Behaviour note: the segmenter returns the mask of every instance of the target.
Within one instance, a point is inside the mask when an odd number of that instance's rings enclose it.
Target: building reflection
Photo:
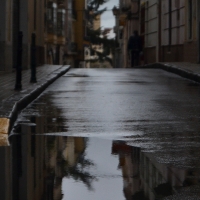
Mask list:
[[[9,137],[10,146],[0,146],[0,157],[1,161],[0,168],[0,182],[1,186],[0,191],[0,199],[7,200],[34,200],[38,199],[47,200],[61,200],[63,196],[62,187],[63,178],[69,177],[84,183],[89,189],[92,188],[92,182],[95,178],[85,169],[94,164],[89,160],[85,158],[85,151],[88,139],[79,137],[73,137],[57,136],[56,133],[67,132],[67,127],[65,126],[67,119],[62,117],[62,110],[53,105],[49,98],[45,98],[45,103],[33,103],[27,112],[25,112],[14,128],[11,135]],[[52,135],[48,135],[48,133],[55,133]]]
[[[11,163],[10,154],[11,156],[10,147],[8,146],[1,146],[0,149],[0,161],[1,159],[0,168],[0,199],[5,200],[10,200],[11,198],[11,187],[12,189],[11,180]]]
[[[86,185],[88,189],[92,189],[92,184],[95,179],[88,171],[88,167],[95,164],[90,160],[86,159],[85,150],[87,147],[87,138],[75,137],[53,136],[42,134],[41,129],[33,124],[39,119],[33,117],[30,124],[22,124],[16,128],[16,134],[12,136],[10,140],[11,146],[0,148],[1,164],[0,169],[1,177],[0,181],[1,185],[0,194],[2,199],[9,200],[11,199],[16,200],[28,199],[59,200],[63,199],[62,184],[64,178],[71,178]],[[158,163],[153,156],[153,154],[141,151],[140,148],[133,147],[128,145],[124,142],[118,141],[114,141],[112,145],[112,154],[119,155],[119,161],[118,168],[121,169],[123,177],[123,190],[126,200],[155,200],[178,193],[180,189],[185,189],[193,185],[199,185],[200,170],[184,170]],[[42,118],[38,121],[44,122]]]
[[[61,137],[42,135],[35,135],[33,131],[36,129],[30,126],[24,125],[20,127],[21,134],[12,136],[11,140],[12,158],[12,182],[13,188],[12,192],[13,196],[12,199],[20,200],[25,199],[30,199],[62,200],[62,179],[69,175],[73,178],[73,172],[68,169],[74,168],[80,160],[81,155],[83,155],[86,143],[85,138],[65,137],[59,136]]]
[[[6,147],[0,152],[1,158],[7,159],[9,162],[3,161],[5,164],[4,169],[2,168],[1,186],[6,186],[1,189],[5,194],[0,196],[3,197],[10,194],[9,198],[2,198],[5,199],[10,199],[19,200],[26,199],[33,200],[37,199],[50,200],[62,200],[62,182],[63,178],[69,176],[75,179],[83,179],[89,186],[91,183],[92,177],[84,177],[85,174],[80,169],[78,174],[71,169],[75,169],[78,170],[77,163],[92,163],[84,158],[84,151],[87,144],[87,139],[78,137],[74,137],[56,136],[56,134],[52,136],[43,133],[57,133],[63,130],[63,119],[59,117],[60,113],[59,109],[52,108],[53,114],[46,113],[48,117],[42,116],[33,116],[29,118],[29,121],[25,120],[27,122],[21,122],[15,127],[14,132],[15,134],[10,137],[10,147]],[[9,181],[6,180],[10,177]]]
[[[181,188],[185,188],[189,187],[193,185],[197,185],[200,180],[198,177],[200,173],[198,169],[193,171],[189,170],[179,169],[173,167],[158,163],[155,159],[153,154],[141,151],[140,148],[129,146],[124,142],[118,141],[114,141],[112,147],[112,154],[119,155],[119,168],[121,168],[123,177],[124,185],[123,189],[126,200],[157,200],[178,193]]]
[[[15,134],[10,137],[10,146],[0,147],[0,157],[1,161],[0,168],[0,198],[6,200],[21,200],[25,199],[32,200],[38,199],[47,200],[61,200],[63,197],[62,186],[63,178],[68,177],[72,178],[77,181],[85,184],[88,189],[92,189],[92,184],[96,179],[87,169],[95,164],[90,160],[86,159],[85,150],[87,147],[87,138],[58,136],[57,133],[67,132],[66,118],[62,117],[62,110],[53,105],[50,101],[51,98],[45,98],[46,103],[42,104],[34,103],[31,108],[39,115],[26,116],[24,121],[20,121],[14,130]],[[112,153],[119,156],[119,167],[122,172],[124,185],[123,189],[126,200],[150,200],[161,199],[172,194],[179,192],[179,189],[188,187],[199,184],[200,170],[188,170],[180,169],[162,164],[157,163],[152,153],[143,152],[138,148],[129,146],[124,142],[114,141],[112,145]]]

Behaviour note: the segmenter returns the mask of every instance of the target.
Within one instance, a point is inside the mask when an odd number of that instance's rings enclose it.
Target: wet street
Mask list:
[[[200,199],[200,85],[159,69],[72,69],[55,82],[37,99],[22,112],[9,138],[10,146],[0,148],[1,166],[1,180],[0,199],[29,200],[149,200],[196,200]]]

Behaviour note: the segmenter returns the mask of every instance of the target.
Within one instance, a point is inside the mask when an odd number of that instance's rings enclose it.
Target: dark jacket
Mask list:
[[[139,35],[134,35],[130,37],[128,42],[127,49],[130,50],[141,52],[142,50],[142,41]]]

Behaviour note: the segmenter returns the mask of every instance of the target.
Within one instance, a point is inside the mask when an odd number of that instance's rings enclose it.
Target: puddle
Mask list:
[[[200,172],[196,170],[179,169],[174,167],[158,163],[152,154],[141,150],[140,148],[127,145],[125,141],[105,139],[106,138],[86,137],[73,137],[41,134],[43,126],[30,126],[30,124],[22,124],[15,127],[15,132],[10,138],[10,147],[5,147],[0,149],[1,160],[5,162],[1,174],[2,190],[0,190],[5,199],[52,199],[75,200],[82,199],[93,200],[112,199],[119,200],[126,199],[151,200],[167,198],[168,199],[181,199],[173,197],[182,193],[192,187],[198,187],[200,180]],[[196,200],[199,199],[197,188],[194,193]],[[10,198],[5,197],[10,194]],[[41,133],[36,135],[37,131]]]
[[[118,85],[119,81],[126,82],[128,77],[120,71],[107,73],[99,75],[99,71],[93,75],[94,69],[87,79],[83,78],[86,73],[70,74],[74,78],[63,77],[50,87],[35,101],[22,112],[9,138],[10,146],[0,148],[0,156],[1,160],[0,171],[1,182],[0,195],[1,199],[28,200],[42,199],[61,200],[78,200],[82,199],[91,200],[175,200],[200,200],[200,164],[199,159],[200,155],[199,118],[199,96],[196,87],[183,87],[182,82],[166,76],[164,83],[159,71],[143,71],[143,73],[134,70],[129,81],[135,81],[134,85],[126,84]],[[149,85],[143,84],[144,76]]]
[[[119,200],[123,199],[124,194],[122,190],[123,186],[122,172],[118,167],[118,157],[111,154],[111,148],[112,142],[108,140],[94,138],[90,138],[87,142],[87,146],[83,154],[84,156],[80,155],[80,160],[75,165],[73,170],[75,173],[75,177],[73,173],[68,177],[64,178],[62,187],[64,196],[63,195],[63,199],[72,199],[70,200],[83,199],[91,200],[96,199],[98,200],[103,199],[114,199]]]

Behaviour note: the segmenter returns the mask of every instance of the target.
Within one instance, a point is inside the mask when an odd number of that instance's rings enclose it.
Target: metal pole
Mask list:
[[[22,52],[23,50],[22,45],[23,35],[22,31],[19,31],[18,35],[18,39],[17,54],[17,58],[16,73],[16,79],[15,90],[21,90],[22,88],[21,79],[22,81]]]
[[[32,33],[32,37],[31,48],[31,77],[30,81],[31,83],[35,83],[37,82],[36,75],[36,45],[35,43],[36,37],[35,33]]]

